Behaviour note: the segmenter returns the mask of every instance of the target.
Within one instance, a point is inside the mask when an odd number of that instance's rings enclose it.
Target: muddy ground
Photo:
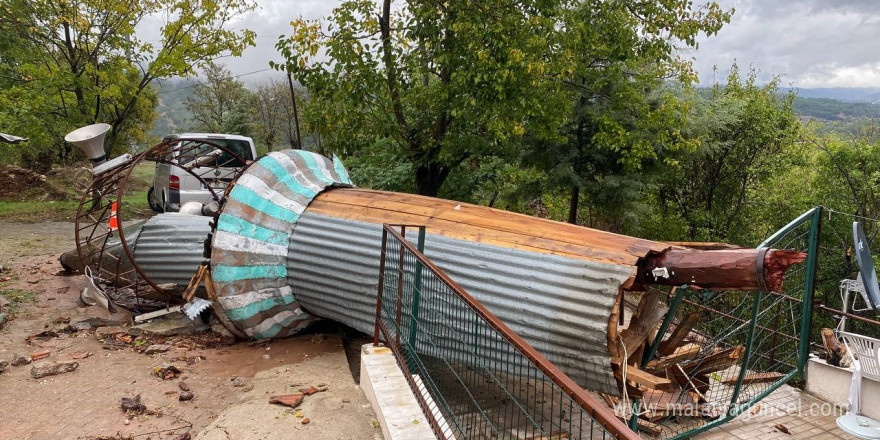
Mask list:
[[[0,331],[0,361],[11,362],[14,354],[28,356],[47,349],[49,356],[39,362],[77,361],[79,367],[70,372],[34,380],[31,370],[33,365],[7,366],[0,376],[0,439],[162,439],[193,438],[244,439],[248,438],[371,439],[381,438],[374,416],[350,372],[358,367],[345,359],[357,362],[356,351],[363,339],[331,323],[324,323],[307,334],[285,340],[264,342],[235,342],[216,325],[213,331],[191,336],[158,337],[100,336],[93,330],[72,331],[68,326],[90,318],[106,318],[126,328],[131,318],[124,313],[112,315],[95,307],[79,308],[75,300],[83,286],[82,277],[63,274],[56,258],[63,252],[74,248],[74,225],[70,223],[0,223],[0,281],[0,294],[15,297],[14,316]],[[270,395],[294,393],[315,384],[327,390],[305,398],[305,402],[296,410],[267,403]],[[125,412],[120,406],[122,398],[138,396],[147,409],[139,413]],[[176,378],[164,380],[154,375],[156,368],[172,364],[182,372]],[[167,352],[148,355],[142,352],[153,343],[172,346]],[[180,381],[195,394],[193,400],[180,401]],[[30,337],[46,331],[55,332],[39,338]]]

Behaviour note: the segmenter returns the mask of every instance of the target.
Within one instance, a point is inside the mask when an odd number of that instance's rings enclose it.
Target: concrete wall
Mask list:
[[[815,396],[844,408],[848,408],[848,399],[853,369],[836,367],[829,365],[822,359],[812,357],[808,360],[807,367],[806,391]],[[861,411],[863,415],[876,419],[880,419],[880,382],[862,377],[861,393]]]

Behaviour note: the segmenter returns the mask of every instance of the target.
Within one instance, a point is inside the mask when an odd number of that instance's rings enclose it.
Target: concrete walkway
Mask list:
[[[760,402],[753,410],[724,425],[694,437],[694,439],[703,440],[738,439],[744,440],[751,439],[769,440],[774,439],[806,440],[857,439],[840,430],[836,424],[836,418],[846,412],[841,409],[790,386],[785,385]],[[775,428],[777,424],[783,425],[791,434],[787,434]]]

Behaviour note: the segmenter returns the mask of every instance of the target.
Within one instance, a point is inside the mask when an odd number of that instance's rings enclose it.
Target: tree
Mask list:
[[[53,144],[62,145],[57,135],[79,126],[96,122],[109,122],[113,127],[109,139],[108,151],[142,136],[152,119],[155,95],[150,85],[154,79],[175,76],[187,77],[223,52],[237,57],[248,46],[254,44],[254,32],[247,30],[233,31],[226,28],[232,19],[256,6],[249,0],[220,0],[208,2],[193,2],[181,0],[63,0],[0,0],[0,25],[17,38],[28,42],[28,51],[15,55],[13,76],[20,82],[17,86],[0,90],[2,94],[12,95],[31,103],[45,124],[30,129],[33,137],[51,139]],[[165,17],[161,27],[161,42],[155,43],[139,40],[134,29],[148,17]]]
[[[197,85],[194,89],[193,96],[186,100],[186,107],[190,111],[192,120],[192,128],[197,131],[249,135],[251,131],[249,106],[253,101],[253,96],[244,86],[242,82],[233,77],[230,71],[223,64],[208,63],[205,72],[205,81]]]
[[[256,126],[256,135],[271,149],[285,144],[290,148],[301,148],[297,144],[296,126],[297,122],[293,105],[289,83],[285,80],[273,80],[257,86],[254,92],[254,101],[252,105],[254,112],[253,118]],[[321,153],[320,137],[313,134],[304,138],[302,148],[311,149]],[[302,114],[308,102],[308,96],[305,90],[295,89],[298,111]]]
[[[725,11],[712,2],[698,7],[687,1],[655,2],[573,2],[564,15],[566,49],[574,55],[574,68],[562,78],[572,110],[560,124],[557,138],[536,136],[528,139],[523,159],[526,166],[534,166],[546,173],[546,186],[550,192],[569,191],[567,221],[576,223],[581,206],[587,205],[588,225],[621,231],[627,223],[637,222],[644,208],[641,197],[649,188],[658,170],[676,164],[679,156],[694,150],[699,142],[684,135],[689,107],[684,93],[696,79],[690,62],[677,56],[680,47],[695,47],[698,33],[714,34],[729,20],[731,11]]]
[[[695,9],[687,0],[667,2],[525,1],[515,4],[499,0],[477,3],[461,0],[447,2],[407,1],[392,12],[390,0],[384,0],[381,9],[369,0],[344,1],[325,21],[294,20],[292,37],[281,39],[277,46],[287,60],[277,67],[293,73],[316,98],[321,109],[317,124],[329,140],[337,129],[367,137],[366,141],[344,140],[333,146],[355,155],[360,145],[381,138],[392,139],[401,159],[412,163],[417,192],[434,196],[451,172],[468,159],[508,154],[526,132],[542,140],[559,140],[556,128],[562,124],[572,106],[568,85],[601,84],[605,76],[587,72],[608,72],[629,67],[631,59],[652,60],[666,72],[689,72],[689,64],[675,58],[675,44],[694,46],[698,32],[714,33],[730,16],[713,3]],[[637,163],[643,153],[638,142],[623,149],[619,142],[608,147],[620,149],[629,163]]]
[[[766,195],[778,189],[765,186],[778,175],[785,173],[790,166],[796,144],[800,138],[800,124],[792,109],[793,95],[778,96],[778,79],[760,87],[752,70],[743,81],[736,64],[731,69],[726,85],[715,84],[707,96],[696,96],[689,135],[700,140],[700,147],[692,157],[681,161],[680,166],[670,170],[659,188],[657,200],[664,219],[661,228],[671,235],[663,238],[696,241],[729,241],[752,245],[764,238],[764,234],[773,231],[759,231],[755,223]],[[681,220],[682,229],[677,229],[676,217]]]
[[[390,0],[379,6],[369,0],[344,1],[325,21],[294,20],[292,37],[281,39],[277,46],[287,60],[277,67],[290,72],[310,91],[317,129],[337,151],[355,155],[362,146],[387,138],[397,151],[395,155],[412,164],[416,189],[419,194],[436,195],[451,171],[468,158],[495,153],[512,138],[523,135],[525,121],[549,121],[564,105],[553,101],[560,83],[542,79],[564,69],[566,53],[558,51],[560,33],[555,30],[561,2],[528,0],[515,8],[500,0],[476,3],[462,0],[441,3],[411,0],[392,13]],[[323,51],[328,57],[316,56]]]

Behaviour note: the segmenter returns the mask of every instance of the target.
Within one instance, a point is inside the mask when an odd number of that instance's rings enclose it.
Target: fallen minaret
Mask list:
[[[479,301],[584,388],[617,396],[623,386],[613,372],[622,361],[618,339],[619,303],[627,292],[643,292],[652,285],[689,285],[720,290],[780,290],[786,268],[803,260],[802,253],[782,250],[754,249],[699,250],[630,237],[470,204],[413,195],[354,188],[342,164],[309,152],[294,150],[269,154],[248,168],[229,191],[216,222],[211,252],[213,286],[227,322],[239,333],[254,338],[282,337],[298,333],[317,317],[335,320],[370,334],[374,327],[382,227],[383,223],[426,226],[425,254]],[[652,382],[633,369],[630,378]],[[641,344],[648,336],[646,331],[637,342]]]

